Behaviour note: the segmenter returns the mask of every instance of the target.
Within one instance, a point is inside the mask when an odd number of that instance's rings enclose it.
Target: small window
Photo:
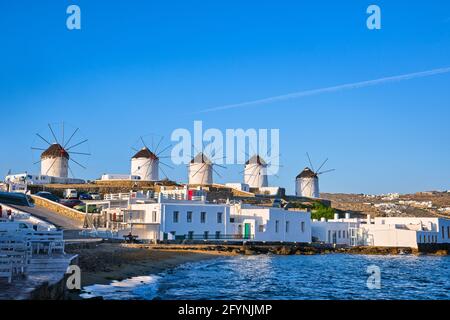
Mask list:
[[[215,234],[215,238],[217,239],[221,239],[221,232],[219,231],[218,230]]]
[[[305,232],[305,222],[301,222],[301,232]]]
[[[264,225],[259,225],[258,230],[260,232],[264,232]]]
[[[331,230],[328,230],[328,242],[331,242]]]
[[[187,223],[192,223],[192,213],[193,212],[189,211],[187,213]]]
[[[442,239],[446,238],[445,237],[445,229],[443,225],[442,227]]]
[[[449,238],[450,240],[450,226],[448,226],[447,229],[447,238]]]
[[[201,212],[201,223],[206,223],[206,212]]]
[[[235,218],[230,218],[230,223],[235,223]]]
[[[191,240],[194,238],[194,232],[193,231],[189,231],[188,234],[188,239]]]
[[[339,230],[338,233],[338,238],[341,238],[341,230]]]
[[[178,211],[174,211],[173,214],[173,221],[174,223],[178,223],[179,221],[179,213]]]
[[[209,237],[209,233],[210,232],[206,231],[204,233],[204,239],[208,239]]]
[[[286,226],[285,230],[287,230],[284,232],[288,233],[289,231],[289,226],[290,222],[288,221],[286,221]]]
[[[279,231],[279,222],[277,219],[275,222],[275,232],[278,233]]]
[[[154,211],[152,213],[152,222],[157,222],[157,213],[158,212]]]
[[[222,224],[223,218],[223,214],[222,212],[218,212],[217,215],[217,222],[218,224]]]

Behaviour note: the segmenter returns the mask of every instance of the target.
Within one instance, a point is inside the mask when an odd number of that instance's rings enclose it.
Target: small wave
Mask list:
[[[114,281],[108,285],[97,285],[99,284],[88,286],[83,288],[83,292],[80,296],[84,299],[89,299],[101,297],[106,300],[136,300],[141,299],[150,300],[155,298],[158,287],[158,283],[161,278],[160,276],[152,275],[146,276],[135,277],[121,281]]]

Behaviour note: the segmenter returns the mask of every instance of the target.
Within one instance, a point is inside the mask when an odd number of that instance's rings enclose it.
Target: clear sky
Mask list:
[[[30,148],[36,141],[35,132],[45,132],[47,123],[65,122],[80,128],[89,143],[92,154],[86,171],[74,167],[77,176],[94,179],[104,173],[127,173],[133,145],[140,135],[153,133],[165,136],[168,145],[171,132],[177,128],[192,129],[194,120],[202,120],[205,128],[280,128],[282,166],[279,176],[270,178],[271,185],[283,185],[292,193],[296,175],[308,164],[305,153],[309,152],[316,164],[329,157],[329,167],[337,170],[321,177],[321,191],[365,193],[408,192],[435,189],[450,189],[450,73],[348,90],[329,92],[270,103],[204,113],[200,110],[293,93],[441,68],[450,67],[450,1],[433,1],[284,1],[280,0],[154,1],[49,0],[31,1],[0,1],[0,109],[1,129],[0,176],[12,171],[39,172],[39,166],[34,164]],[[374,2],[382,9],[382,30],[371,31],[366,28],[366,8]],[[66,9],[72,3],[81,7],[82,30],[69,31],[66,27]],[[229,166],[227,170],[217,168],[223,178],[215,177],[218,182],[242,180],[240,166]],[[186,167],[180,166],[166,171],[171,179],[186,181]]]

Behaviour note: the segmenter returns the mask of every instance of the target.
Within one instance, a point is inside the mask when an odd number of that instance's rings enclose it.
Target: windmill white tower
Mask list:
[[[246,163],[244,173],[244,183],[247,184],[252,188],[257,188],[268,187],[267,164],[259,155],[255,155],[249,159]]]
[[[334,169],[324,171],[320,171],[328,160],[327,158],[322,164],[316,172],[312,163],[308,153],[307,155],[311,168],[307,167],[296,177],[296,196],[299,197],[316,198],[320,198],[319,183],[319,176],[326,173],[336,170]]]
[[[41,163],[41,175],[64,179],[69,179],[69,172],[73,174],[73,173],[69,164],[71,161],[86,170],[86,167],[73,159],[73,155],[84,156],[91,156],[88,152],[73,151],[76,147],[85,146],[88,141],[86,138],[80,142],[70,145],[71,141],[76,135],[79,129],[75,129],[69,139],[65,142],[65,124],[62,122],[61,131],[61,135],[58,139],[51,124],[47,125],[55,142],[51,143],[51,139],[47,139],[39,134],[35,134],[39,139],[47,144],[49,146],[44,148],[38,147],[31,147],[32,150],[44,151],[40,155],[40,160],[34,163],[36,164]]]
[[[312,170],[307,166],[296,178],[296,196],[301,197],[316,198],[320,198],[318,175]]]
[[[152,134],[147,135],[145,141],[143,136],[140,137],[138,141],[139,147],[136,143],[132,148],[136,152],[131,161],[131,176],[139,176],[141,181],[148,181],[152,182],[156,181],[160,181],[160,170],[167,180],[168,176],[160,165],[163,165],[173,170],[173,167],[160,160],[168,157],[162,154],[172,146],[170,145],[160,150],[159,149],[165,137]],[[151,138],[151,149],[147,146],[146,140]],[[155,149],[153,143],[155,138],[159,139]]]
[[[213,185],[213,164],[209,158],[205,156],[204,152],[200,152],[192,159],[188,166],[188,174],[189,178],[188,185]]]
[[[47,149],[41,154],[41,175],[62,178],[68,178],[69,170],[69,163],[70,157],[68,152],[58,143],[54,143]]]
[[[140,177],[142,181],[159,181],[159,158],[152,152],[146,147],[144,147],[134,155],[131,160],[131,174],[136,175]]]

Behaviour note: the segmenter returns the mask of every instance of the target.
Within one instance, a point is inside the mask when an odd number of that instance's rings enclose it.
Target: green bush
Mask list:
[[[326,206],[321,203],[315,203],[312,210],[311,214],[311,218],[314,219],[320,220],[321,218],[332,219],[334,218],[335,211],[333,208],[329,207]]]

